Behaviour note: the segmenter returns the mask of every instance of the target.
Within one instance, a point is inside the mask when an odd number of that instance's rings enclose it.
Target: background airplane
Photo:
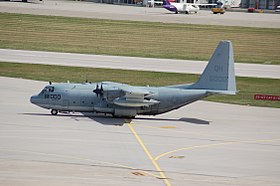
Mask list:
[[[199,80],[193,84],[186,84],[167,86],[162,87],[136,86],[112,82],[87,83],[61,83],[48,85],[37,95],[35,95],[30,98],[31,103],[46,109],[51,109],[51,114],[55,115],[59,112],[67,111],[88,112],[95,112],[107,114],[111,114],[116,117],[125,117],[132,118],[138,115],[155,115],[167,112],[181,107],[208,96],[215,94],[223,94],[236,95],[236,87],[232,43],[229,41],[221,41],[212,56]]]
[[[171,2],[168,0],[163,0],[163,8],[164,8],[170,11],[176,13],[174,14],[183,13],[187,14],[192,13],[197,13],[199,10],[200,9],[199,6],[214,6],[217,4],[204,4],[188,3],[183,2],[181,3],[177,3]]]
[[[20,0],[23,2],[28,2],[28,0]],[[12,1],[10,0],[3,0],[6,1]],[[40,0],[38,1],[42,1],[44,0]]]

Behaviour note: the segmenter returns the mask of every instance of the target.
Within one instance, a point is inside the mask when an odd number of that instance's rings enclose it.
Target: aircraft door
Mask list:
[[[62,101],[62,105],[63,109],[68,109],[69,107],[69,100],[67,99],[63,99]]]

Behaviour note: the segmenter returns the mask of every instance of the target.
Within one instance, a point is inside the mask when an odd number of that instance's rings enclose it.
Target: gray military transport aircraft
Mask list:
[[[133,118],[137,115],[155,115],[167,112],[176,109],[213,94],[219,94],[236,95],[236,86],[232,43],[229,41],[221,41],[212,56],[199,80],[193,84],[183,84],[160,87],[138,86],[129,86],[131,85],[112,82],[82,83],[64,83],[52,84],[51,82],[37,95],[35,95],[30,98],[31,103],[46,109],[51,109],[51,114],[56,115],[60,112],[76,111],[77,112],[94,112],[107,114],[111,114],[115,117],[124,117]]]

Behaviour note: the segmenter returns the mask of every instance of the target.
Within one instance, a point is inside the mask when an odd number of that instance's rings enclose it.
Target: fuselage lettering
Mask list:
[[[213,82],[226,82],[228,78],[227,76],[210,76],[210,81]]]
[[[215,72],[223,72],[223,66],[221,65],[215,65],[214,68]]]
[[[61,99],[61,94],[45,94],[45,97],[46,99],[59,100]]]

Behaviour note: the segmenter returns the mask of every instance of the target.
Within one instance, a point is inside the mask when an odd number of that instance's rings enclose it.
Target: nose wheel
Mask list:
[[[54,109],[52,109],[51,112],[52,115],[57,115],[58,114],[58,110]]]

